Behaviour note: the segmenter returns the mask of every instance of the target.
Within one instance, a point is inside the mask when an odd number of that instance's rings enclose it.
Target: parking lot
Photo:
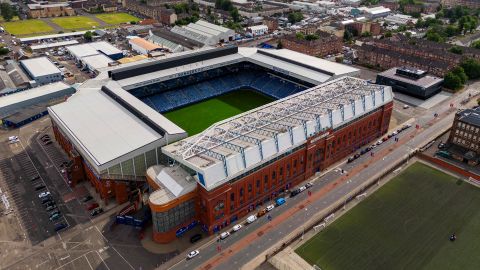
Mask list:
[[[19,225],[24,232],[24,237],[33,245],[57,234],[54,228],[62,224],[67,227],[76,222],[68,217],[69,211],[63,201],[60,193],[54,189],[52,181],[55,177],[41,166],[37,166],[40,160],[32,158],[25,149],[21,141],[10,143],[4,141],[2,144],[2,153],[13,153],[9,158],[2,158],[0,161],[1,181],[2,187],[7,196],[9,207],[7,211],[10,215],[14,215],[18,219]],[[49,199],[43,202],[39,195],[44,192],[50,192]],[[50,219],[51,214],[57,209],[60,213],[57,218]],[[48,211],[45,209],[49,207]]]

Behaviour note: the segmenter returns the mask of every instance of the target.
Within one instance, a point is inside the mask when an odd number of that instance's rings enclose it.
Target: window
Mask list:
[[[252,190],[252,185],[250,182],[248,185],[248,192],[251,192]]]
[[[271,177],[273,181],[274,180],[276,179],[276,171],[274,170],[273,169]]]
[[[215,207],[214,206],[214,211],[219,211],[223,209],[224,209],[224,203],[223,201],[219,201]]]
[[[234,196],[235,198],[234,193],[231,193],[230,196],[230,200],[233,201],[234,201]]]
[[[244,193],[244,189],[243,188],[244,187],[240,188],[239,195],[240,193],[240,197],[243,197]]]

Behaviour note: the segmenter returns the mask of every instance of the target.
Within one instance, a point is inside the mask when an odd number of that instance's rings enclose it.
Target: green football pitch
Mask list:
[[[480,269],[480,257],[478,253],[480,246],[480,189],[421,163],[417,162],[403,172],[325,229],[295,251],[311,264],[315,264],[323,270],[340,269],[436,269]],[[452,242],[448,239],[452,233],[456,234],[457,240]]]
[[[247,90],[239,90],[220,96],[194,104],[163,114],[167,118],[188,132],[189,137],[190,136],[201,132],[213,124],[217,122],[273,101],[274,99],[253,91]]]

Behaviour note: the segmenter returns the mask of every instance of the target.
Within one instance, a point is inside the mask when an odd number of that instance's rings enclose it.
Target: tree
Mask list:
[[[457,45],[453,46],[449,49],[450,52],[461,55],[462,53],[463,55],[463,49],[459,46],[455,46]]]
[[[392,37],[392,32],[391,31],[387,31],[384,36],[387,38]]]
[[[452,37],[458,34],[459,31],[457,27],[453,25],[448,25],[445,29],[445,33],[448,37]]]
[[[280,39],[277,44],[277,49],[283,49],[283,45]]]
[[[293,23],[300,22],[304,18],[302,13],[300,12],[293,12],[288,15],[288,19],[290,23],[295,24]]]
[[[444,42],[444,38],[438,33],[434,31],[430,31],[433,29],[428,30],[426,36],[427,40],[428,40],[436,42]]]
[[[478,49],[480,49],[480,40],[479,40],[472,42],[471,47]]]
[[[460,66],[459,66],[455,68],[451,71],[454,75],[455,75],[459,77],[462,84],[462,85],[465,84],[468,79],[468,77],[465,73],[464,69]]]
[[[92,41],[93,37],[93,33],[90,31],[86,31],[88,32],[85,32],[83,36],[85,40],[90,41]]]
[[[4,55],[9,53],[11,51],[9,49],[2,46],[1,48],[0,46],[0,55]]]
[[[480,98],[477,99],[477,103],[480,107]]]
[[[233,21],[235,22],[239,22],[240,20],[240,15],[238,9],[235,7],[230,10],[230,16],[231,16]]]
[[[347,28],[344,32],[344,36],[343,37],[344,41],[351,41],[353,37],[353,35]]]
[[[6,3],[1,3],[0,6],[0,13],[3,18],[7,21],[11,21],[13,18],[15,16],[16,12],[12,7],[10,4]]]
[[[368,31],[364,32],[360,35],[363,37],[370,37],[373,35]]]
[[[304,40],[305,39],[305,35],[301,32],[297,32],[296,34],[296,38],[300,40]]]
[[[460,89],[463,85],[460,78],[456,75],[451,72],[450,72],[446,74],[444,78],[444,87],[445,87],[452,90],[456,90]]]
[[[315,34],[309,34],[305,36],[305,38],[307,41],[311,41],[319,39],[319,36]]]
[[[480,61],[471,58],[466,60],[461,63],[461,67],[463,68],[466,75],[471,79],[476,79],[480,78]]]

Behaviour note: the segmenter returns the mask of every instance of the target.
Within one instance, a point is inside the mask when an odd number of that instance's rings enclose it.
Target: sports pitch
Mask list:
[[[52,18],[51,21],[56,24],[65,29],[73,29],[92,28],[92,26],[99,26],[99,23],[88,17],[84,16],[72,16],[70,17],[66,17]]]
[[[421,163],[417,162],[329,226],[295,251],[311,264],[315,264],[324,270],[343,269],[480,269],[480,257],[478,253],[480,246],[480,189]],[[458,239],[452,243],[448,238],[453,232]]]
[[[55,30],[43,21],[35,19],[30,20],[24,20],[8,22],[5,22],[1,24],[5,29],[9,33],[13,35],[30,35],[49,32]]]
[[[190,136],[201,132],[213,124],[217,122],[268,103],[274,100],[274,99],[250,90],[240,90],[229,93],[172,111],[162,114],[167,118],[188,132],[189,137]]]
[[[133,21],[137,22],[141,20],[140,19],[136,17],[126,13],[106,13],[102,14],[98,14],[94,16],[103,21],[108,24],[114,24],[112,25],[126,23]]]

